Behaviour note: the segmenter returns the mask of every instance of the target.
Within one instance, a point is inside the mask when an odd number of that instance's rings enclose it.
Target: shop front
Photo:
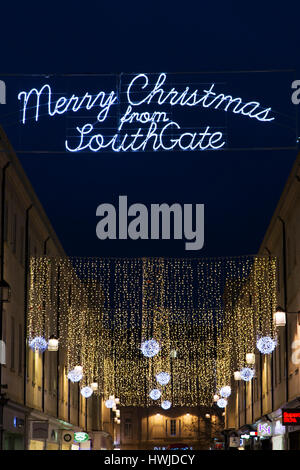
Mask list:
[[[294,408],[288,407],[290,408],[282,408],[282,424],[286,429],[288,446],[288,450],[300,450],[300,408]]]
[[[76,442],[74,437],[77,431],[82,431],[78,428],[74,429],[70,423],[40,414],[36,412],[32,412],[29,419],[28,436],[28,450],[46,450],[50,451],[65,450],[79,450],[81,442]]]
[[[3,413],[3,442],[4,450],[23,450],[25,447],[25,429],[26,415],[23,408],[10,402],[4,407]]]

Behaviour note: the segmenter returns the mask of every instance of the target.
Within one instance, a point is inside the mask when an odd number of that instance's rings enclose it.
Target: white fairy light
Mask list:
[[[43,352],[47,349],[48,345],[48,344],[45,338],[41,336],[38,336],[29,341],[29,347],[35,351]]]
[[[229,386],[224,386],[220,389],[220,393],[221,397],[226,398],[230,396],[231,394],[231,387]]]
[[[254,376],[255,370],[247,367],[245,368],[244,368],[240,371],[241,379],[245,381],[251,381]]]
[[[165,410],[169,409],[171,406],[172,405],[170,401],[166,400],[162,402],[161,407]]]
[[[271,354],[274,350],[276,346],[276,341],[272,339],[272,338],[268,336],[266,336],[259,338],[256,344],[256,345],[259,351],[263,354]]]
[[[227,405],[227,400],[224,398],[220,398],[217,402],[218,407],[223,408],[225,408]]]
[[[160,390],[156,389],[154,389],[150,391],[149,395],[151,399],[156,400],[160,398],[161,397],[161,393]]]
[[[166,372],[160,372],[160,373],[156,375],[156,381],[162,385],[167,385],[170,380],[170,374]]]
[[[144,356],[149,358],[155,356],[160,350],[160,346],[158,342],[156,340],[152,339],[150,340],[144,341],[141,345],[141,350]]]
[[[105,405],[107,409],[108,408],[110,409],[114,407],[115,403],[113,400],[109,399],[105,401]]]
[[[81,366],[76,366],[76,367],[68,372],[67,376],[70,381],[74,383],[78,382],[82,379],[83,375],[82,368]]]
[[[86,398],[89,398],[93,393],[93,389],[91,387],[87,386],[81,389],[81,395]]]

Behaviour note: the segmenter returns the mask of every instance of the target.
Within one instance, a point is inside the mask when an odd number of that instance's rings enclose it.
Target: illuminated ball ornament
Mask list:
[[[158,353],[160,350],[160,346],[158,342],[156,340],[152,339],[150,340],[144,341],[141,345],[141,350],[144,356],[147,357],[153,357],[158,354]]]
[[[154,389],[150,391],[149,395],[151,399],[156,400],[160,398],[161,397],[161,393],[160,390],[156,389]]]
[[[166,400],[162,402],[161,407],[165,410],[169,409],[171,406],[172,405],[170,401]]]
[[[87,386],[81,389],[81,395],[86,398],[92,397],[91,396],[93,393],[93,389],[91,387]]]
[[[40,336],[38,336],[29,341],[29,345],[32,350],[36,351],[43,352],[47,349],[48,345],[48,344],[44,337]]]
[[[105,401],[105,404],[106,408],[110,409],[113,408],[113,407],[115,404],[114,400],[110,399],[109,399]]]
[[[166,372],[160,372],[160,373],[156,375],[156,381],[162,385],[167,385],[170,380],[170,374]]]
[[[82,379],[83,375],[83,371],[81,366],[76,366],[75,368],[70,371],[69,372],[67,376],[70,381],[74,383],[78,382]]]
[[[247,382],[252,380],[252,379],[254,376],[254,369],[249,368],[245,367],[247,368],[243,368],[240,372],[241,379]]]
[[[226,398],[230,396],[231,394],[231,387],[229,386],[224,386],[220,389],[220,393],[221,397]]]
[[[265,336],[258,339],[257,344],[256,344],[259,351],[263,354],[271,354],[274,350],[276,346],[276,341],[272,339],[272,338],[268,336]]]
[[[225,408],[227,405],[227,400],[224,398],[220,398],[217,402],[218,407],[223,408]]]

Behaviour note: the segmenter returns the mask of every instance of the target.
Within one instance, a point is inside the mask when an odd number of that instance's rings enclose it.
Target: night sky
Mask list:
[[[68,255],[109,256],[224,256],[256,253],[269,223],[297,154],[297,150],[229,151],[219,152],[167,152],[76,154],[19,154],[20,160]],[[1,41],[0,78],[10,82],[5,74],[17,74],[20,86],[35,86],[36,82],[24,74],[87,74],[159,72],[219,72],[216,79],[228,83],[228,76],[220,71],[291,70],[295,72],[275,72],[267,74],[236,74],[229,92],[237,96],[239,87],[249,100],[258,98],[277,113],[279,126],[287,129],[279,145],[286,147],[296,147],[297,126],[296,119],[300,106],[291,105],[291,81],[300,78],[299,2],[284,2],[280,9],[274,4],[234,2],[151,2],[144,2],[91,2],[40,3],[33,6],[29,3],[1,7]],[[101,241],[96,238],[96,207],[103,202],[116,204],[119,195],[127,195],[130,203],[205,203],[205,247],[199,251],[184,251],[184,241]],[[278,146],[278,127],[254,127],[250,121],[245,120],[241,131],[239,121],[231,120],[230,130],[249,146],[256,146],[257,139],[267,147]],[[15,148],[20,149],[18,102],[8,88],[9,105],[14,107],[15,114],[7,118],[3,105],[0,109],[0,120]],[[30,133],[31,142],[26,142],[27,148],[43,148],[42,135],[36,128],[36,133]],[[82,77],[82,88],[86,91],[88,78]]]

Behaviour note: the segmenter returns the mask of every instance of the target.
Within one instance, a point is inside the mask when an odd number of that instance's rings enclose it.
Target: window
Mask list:
[[[132,438],[132,420],[129,418],[125,418],[124,427],[124,436],[127,438]]]
[[[10,365],[11,369],[14,369],[15,365],[15,321],[13,317],[11,319],[11,332],[10,357]]]
[[[170,422],[170,435],[172,436],[176,436],[176,419],[171,419]]]

